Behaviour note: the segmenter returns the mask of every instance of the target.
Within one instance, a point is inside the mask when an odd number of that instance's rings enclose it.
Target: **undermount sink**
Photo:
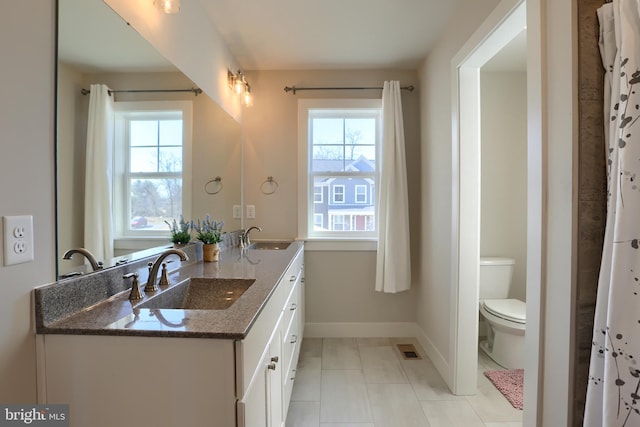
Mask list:
[[[209,278],[192,278],[182,283],[176,285],[145,301],[137,306],[138,308],[161,309],[217,310],[223,310],[229,308],[255,281],[255,279],[231,279]]]
[[[266,250],[284,250],[288,248],[291,242],[283,241],[258,241],[253,243],[248,247],[249,249]]]

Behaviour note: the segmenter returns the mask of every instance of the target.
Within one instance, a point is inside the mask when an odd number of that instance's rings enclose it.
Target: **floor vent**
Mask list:
[[[413,344],[398,344],[397,346],[400,352],[405,360],[420,360],[421,358],[419,354]]]

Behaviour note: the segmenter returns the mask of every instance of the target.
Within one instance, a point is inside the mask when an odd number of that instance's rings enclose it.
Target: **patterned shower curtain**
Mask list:
[[[598,9],[600,28],[600,47],[605,73],[605,136],[608,173],[608,200],[605,238],[599,279],[584,426],[595,427],[628,427],[640,425],[640,182],[640,87],[640,13],[638,0],[615,0]]]

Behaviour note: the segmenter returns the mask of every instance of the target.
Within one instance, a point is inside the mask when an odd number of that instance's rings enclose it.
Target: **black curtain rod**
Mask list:
[[[162,93],[185,92],[193,92],[196,96],[202,93],[202,90],[199,88],[191,88],[189,89],[152,89],[130,90],[108,90],[109,96],[113,93],[150,93],[155,92]],[[90,93],[90,90],[83,88],[82,87],[81,92],[84,96]]]
[[[318,90],[382,90],[384,87],[301,87],[291,86],[293,87],[286,86],[284,89],[285,92],[291,92],[295,95],[297,91]],[[413,84],[408,86],[404,86],[399,89],[410,91],[410,92],[414,90]]]

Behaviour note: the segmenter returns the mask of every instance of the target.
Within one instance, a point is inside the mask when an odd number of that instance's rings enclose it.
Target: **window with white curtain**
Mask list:
[[[116,235],[121,238],[151,237],[158,236],[167,237],[169,229],[165,220],[170,222],[181,215],[189,218],[190,192],[191,101],[162,101],[160,102],[115,102],[115,114],[114,199],[114,219]]]
[[[377,162],[380,137],[381,103],[380,99],[304,99],[299,101],[299,168],[300,178],[299,235],[304,238],[372,238],[377,236],[375,228],[376,204],[375,192],[378,170]]]

